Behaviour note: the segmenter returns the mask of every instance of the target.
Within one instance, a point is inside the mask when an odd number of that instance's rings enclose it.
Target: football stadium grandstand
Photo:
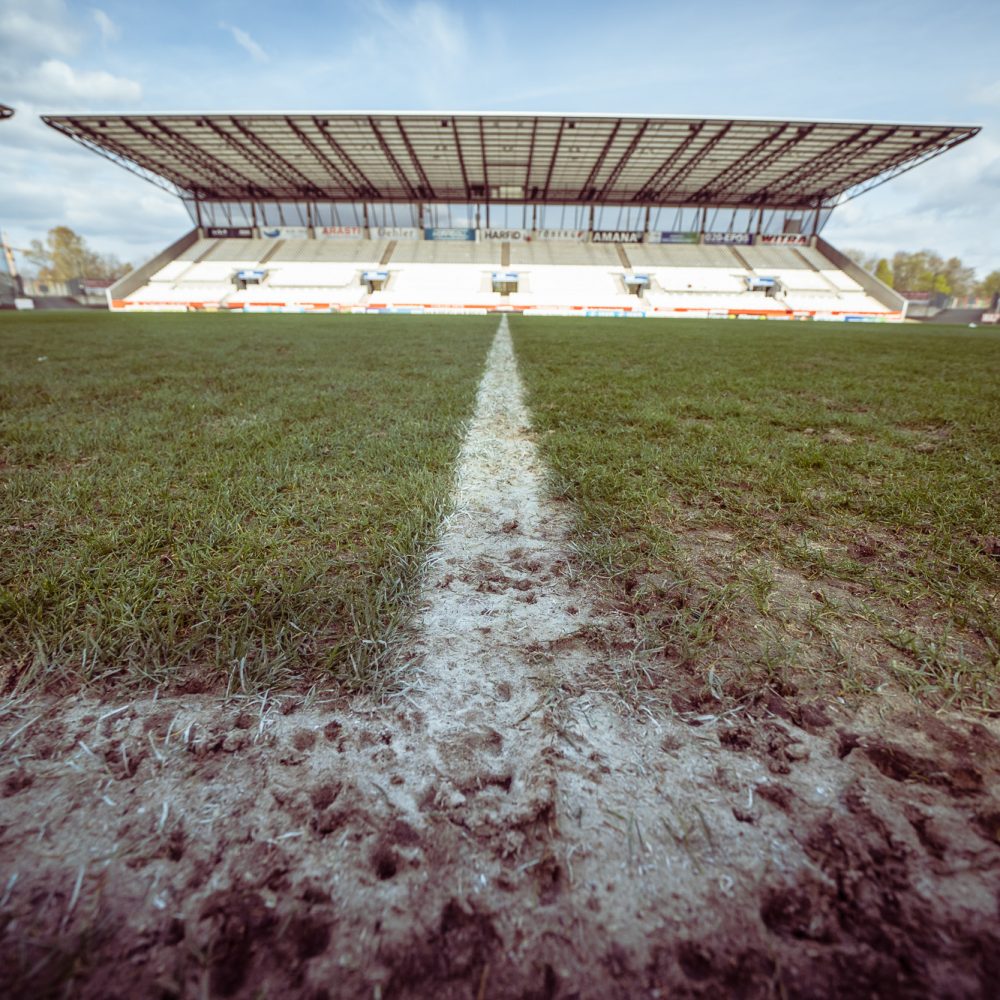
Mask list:
[[[323,114],[91,115],[45,116],[48,125],[183,199],[194,227],[182,238],[108,289],[109,306],[116,310],[219,310],[309,312],[521,312],[530,314],[772,318],[882,321],[903,319],[907,302],[823,239],[822,231],[835,207],[975,136],[978,127],[826,121],[544,114],[340,113]]]

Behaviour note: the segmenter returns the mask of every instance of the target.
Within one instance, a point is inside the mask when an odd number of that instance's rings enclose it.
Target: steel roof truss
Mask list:
[[[314,118],[313,122],[318,130],[332,150],[348,168],[355,178],[359,188],[358,194],[365,196],[370,200],[377,200],[383,197],[382,193],[354,161],[334,136],[330,134],[328,120]]]
[[[335,193],[337,197],[347,197],[362,196],[363,192],[352,190],[355,186],[353,181],[325,155],[318,145],[292,118],[288,117],[286,121],[289,127],[310,153],[318,166],[327,173],[339,190],[335,192],[326,192],[327,197]]]
[[[642,186],[632,200],[639,202],[648,200],[648,194],[656,189],[662,180],[695,141],[705,127],[705,122],[690,123],[688,133],[684,138]]]
[[[422,197],[434,200],[436,195],[418,156],[400,118],[397,116],[395,120],[398,129],[413,166],[419,177],[423,188]]]
[[[726,136],[732,128],[733,122],[727,122],[699,149],[692,151],[685,162],[674,170],[673,174],[663,180],[655,193],[655,201],[663,201],[665,194],[669,201],[669,195],[677,190],[684,181],[696,167],[700,159],[713,150]]]
[[[409,198],[415,201],[420,199],[420,195],[405,173],[378,127],[373,117],[369,116],[368,123],[390,167],[402,186],[408,194]]]
[[[322,190],[311,180],[261,138],[258,134],[247,128],[239,119],[233,117],[229,120],[255,151],[251,158],[260,163],[264,172],[268,172],[293,186],[301,185],[301,193],[307,197],[323,196]]]
[[[625,168],[646,132],[649,128],[651,123],[647,118],[637,130],[625,151],[618,160],[595,199],[597,201],[604,199],[612,189]]]
[[[456,118],[452,116],[451,121],[454,140],[464,188],[466,197],[470,202],[472,199],[471,187],[469,181],[467,168],[460,140]]]

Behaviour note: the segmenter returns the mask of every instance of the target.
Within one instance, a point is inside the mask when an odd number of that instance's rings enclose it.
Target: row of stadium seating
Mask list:
[[[145,285],[127,297],[126,306],[285,307],[494,308],[504,306],[552,311],[570,308],[656,312],[752,312],[885,313],[887,309],[864,292],[860,285],[813,247],[736,247],[693,245],[618,245],[562,242],[527,243],[365,240],[257,239],[199,239],[154,274]],[[498,270],[518,273],[518,289],[505,296],[494,290],[493,277]],[[240,270],[262,270],[260,282],[241,289],[232,278]],[[778,283],[770,295],[748,287],[749,281],[765,275]],[[361,278],[367,270],[387,273],[383,287],[372,290]],[[631,293],[624,278],[637,273],[649,279],[640,296]]]

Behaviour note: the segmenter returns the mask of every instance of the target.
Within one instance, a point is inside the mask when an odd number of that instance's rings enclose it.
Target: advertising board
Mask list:
[[[308,228],[304,226],[280,226],[276,227],[261,227],[260,231],[262,238],[271,239],[303,239],[308,238],[309,234]]]
[[[748,233],[732,232],[707,232],[704,235],[703,243],[711,245],[748,246],[753,244],[754,239],[752,234]]]
[[[479,238],[483,241],[493,241],[526,242],[532,240],[532,234],[530,230],[520,229],[504,229],[488,228],[479,230]]]
[[[325,226],[315,228],[316,239],[359,239],[363,237],[363,229],[359,226]]]
[[[587,232],[583,230],[557,229],[540,229],[535,231],[534,235],[534,239],[541,241],[583,241],[587,239]]]
[[[372,229],[372,234],[373,238],[404,240],[418,240],[424,237],[421,229],[417,227],[391,226],[384,226]]]
[[[597,243],[612,243],[637,244],[642,242],[644,234],[640,232],[617,230],[595,230],[592,234],[592,242]]]
[[[476,231],[472,228],[450,227],[429,227],[424,229],[425,239],[429,240],[466,241],[475,241],[476,237]]]
[[[226,227],[217,226],[213,227],[206,227],[205,233],[208,238],[225,238],[248,239],[252,238],[253,232],[252,227]]]
[[[679,231],[659,231],[648,233],[646,242],[657,244],[699,244],[699,233],[695,232]]]
[[[763,245],[786,246],[806,246],[809,242],[808,236],[801,234],[760,234],[756,236],[755,243]]]

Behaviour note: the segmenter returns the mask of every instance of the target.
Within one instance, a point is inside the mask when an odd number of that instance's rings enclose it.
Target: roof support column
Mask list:
[[[364,236],[366,239],[370,238],[370,221],[367,201],[362,203],[363,213]]]
[[[201,207],[201,199],[196,195],[194,200],[196,224],[196,227],[200,238],[204,236],[204,230]]]

